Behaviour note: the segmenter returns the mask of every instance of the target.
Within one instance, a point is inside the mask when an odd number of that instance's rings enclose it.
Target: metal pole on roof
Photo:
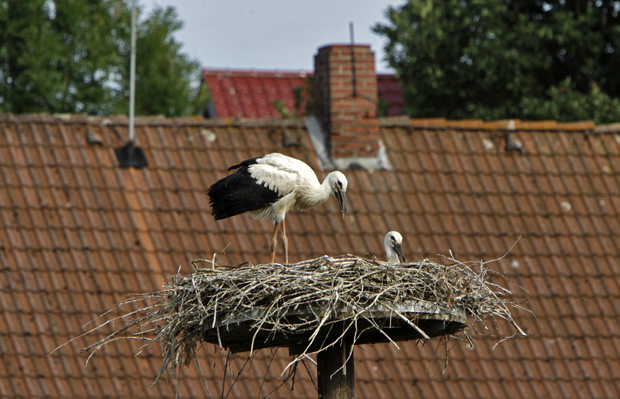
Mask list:
[[[135,129],[134,125],[135,113],[135,80],[136,58],[136,35],[137,1],[133,0],[132,5],[131,37],[130,62],[130,88],[129,111],[129,139],[127,144],[119,148],[115,148],[115,152],[121,168],[130,168],[128,167],[143,168],[148,166],[148,162],[142,149],[134,144],[135,136]]]
[[[129,115],[129,141],[133,143],[135,136],[134,126],[135,104],[135,80],[136,58],[136,19],[137,11],[136,0],[133,0],[132,9],[131,34],[130,74],[130,92]]]

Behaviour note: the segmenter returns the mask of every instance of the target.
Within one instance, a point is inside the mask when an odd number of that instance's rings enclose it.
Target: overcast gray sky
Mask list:
[[[200,62],[202,67],[240,69],[295,71],[312,71],[314,55],[319,47],[329,44],[349,44],[349,22],[353,22],[355,42],[359,44],[370,44],[375,54],[378,72],[392,72],[384,60],[384,38],[371,32],[371,27],[378,22],[387,22],[385,11],[389,5],[396,6],[404,4],[403,0],[214,0],[138,0],[147,14],[156,5],[163,6],[174,6],[185,26],[174,36],[183,46],[182,51]]]

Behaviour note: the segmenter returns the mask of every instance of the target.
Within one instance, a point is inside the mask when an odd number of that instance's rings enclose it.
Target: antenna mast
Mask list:
[[[354,97],[358,97],[357,90],[356,67],[355,57],[354,44],[354,29],[353,22],[349,22],[350,40],[350,49],[352,69],[352,81],[353,91],[352,96]]]
[[[119,148],[115,148],[115,152],[121,168],[130,168],[128,167],[143,168],[148,166],[148,162],[142,149],[134,144],[135,136],[135,129],[134,125],[135,113],[135,80],[136,58],[136,27],[137,9],[136,0],[133,0],[132,5],[131,36],[130,63],[130,88],[129,111],[129,139],[126,145]]]
[[[129,115],[129,141],[133,143],[135,136],[134,124],[135,106],[135,80],[136,58],[136,17],[137,11],[136,0],[133,0],[131,28],[131,44],[130,67],[130,92]]]

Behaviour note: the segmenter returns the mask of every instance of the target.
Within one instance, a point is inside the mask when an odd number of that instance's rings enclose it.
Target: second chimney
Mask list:
[[[315,58],[315,113],[326,136],[328,149],[333,160],[337,162],[339,158],[348,158],[350,162],[363,163],[365,158],[377,158],[380,148],[379,125],[377,117],[377,101],[378,97],[374,55],[369,45],[331,45],[320,48]]]

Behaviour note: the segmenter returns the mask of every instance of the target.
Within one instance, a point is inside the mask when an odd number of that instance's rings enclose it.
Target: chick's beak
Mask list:
[[[407,261],[402,248],[401,244],[396,243],[393,247],[398,257],[400,263],[406,263]]]
[[[343,217],[347,214],[347,213],[346,192],[345,192],[341,190],[336,190],[335,192],[335,196],[337,200],[339,205],[340,211]]]

